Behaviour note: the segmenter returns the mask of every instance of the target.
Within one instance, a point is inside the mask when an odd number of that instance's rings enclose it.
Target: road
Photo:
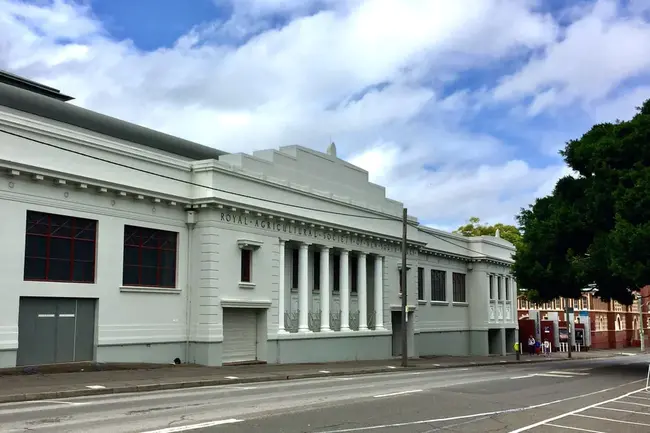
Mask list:
[[[267,433],[348,433],[361,432],[396,433],[452,432],[457,433],[520,432],[543,433],[575,432],[618,433],[650,432],[650,394],[644,390],[649,357],[638,355],[596,360],[555,361],[546,363],[405,372],[253,384],[131,394],[95,396],[63,400],[25,402],[0,405],[0,432],[28,432],[51,433],[80,432],[107,433],[248,433],[256,431]]]

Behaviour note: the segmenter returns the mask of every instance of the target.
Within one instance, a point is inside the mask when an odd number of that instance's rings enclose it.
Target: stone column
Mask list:
[[[303,243],[299,246],[298,281],[299,303],[298,301],[299,309],[299,325],[298,332],[305,333],[310,332],[308,321],[309,316],[308,293],[308,252],[309,244]]]
[[[287,333],[285,326],[285,304],[286,296],[285,277],[286,273],[285,266],[285,240],[281,239],[279,241],[279,268],[278,311],[278,334],[283,334]]]
[[[350,299],[349,274],[349,250],[342,250],[340,254],[340,299],[341,313],[340,320],[341,324],[340,329],[342,331],[350,331],[349,323]]]
[[[384,329],[383,322],[383,256],[375,256],[374,281],[375,285],[374,289],[375,313],[375,329],[378,330]]]
[[[321,320],[321,332],[331,332],[330,325],[330,300],[331,296],[330,279],[330,248],[326,246],[322,246],[320,253],[320,286]]]
[[[367,273],[366,262],[367,254],[361,251],[358,256],[358,263],[357,282],[358,292],[359,314],[359,331],[368,331],[367,322]]]

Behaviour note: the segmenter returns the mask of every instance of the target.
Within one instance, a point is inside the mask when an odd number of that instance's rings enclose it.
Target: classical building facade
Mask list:
[[[337,157],[333,144],[325,153],[296,145],[246,154],[231,154],[79,108],[58,90],[0,73],[0,213],[4,217],[0,232],[7,245],[0,253],[0,367],[85,360],[159,362],[179,361],[211,365],[240,362],[284,363],[388,358],[401,354],[401,225],[402,203],[386,198],[384,188],[369,182],[367,172]],[[513,245],[497,237],[466,238],[420,225],[415,217],[409,217],[407,262],[408,348],[410,355],[506,354],[516,339],[516,285],[509,272]]]

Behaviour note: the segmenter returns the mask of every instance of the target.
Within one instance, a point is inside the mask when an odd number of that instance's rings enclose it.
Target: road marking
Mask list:
[[[555,374],[566,375],[584,375],[582,376],[590,375],[590,373],[583,372],[579,371],[567,370],[564,370],[560,371],[550,371],[549,373]]]
[[[646,408],[650,408],[650,405],[638,403],[633,402],[621,401],[617,401],[617,403],[623,404],[627,404],[644,407]]]
[[[627,410],[614,408],[604,407],[602,406],[597,409],[600,409],[613,411],[636,414],[650,416],[650,413],[634,411]]]
[[[84,405],[88,403],[78,402],[71,402],[59,400],[39,400],[43,403],[59,404],[66,405],[75,406]],[[40,402],[38,401],[36,401],[36,402]]]
[[[575,416],[589,409],[597,408],[599,406],[617,401],[627,397],[646,390],[647,389],[643,388],[642,389],[631,392],[615,398],[610,399],[606,401],[601,402],[590,405],[553,417],[538,422],[515,430],[510,431],[509,433],[519,433],[530,430],[567,417],[570,416]],[[641,381],[635,381],[636,383]],[[584,395],[580,397],[587,396]]]
[[[327,374],[331,373],[330,371],[326,370],[323,370],[319,371],[319,373],[323,373]]]
[[[104,389],[107,387],[100,385],[89,385],[85,387],[87,388],[96,390],[97,389]]]
[[[396,396],[409,394],[421,392],[424,390],[407,390],[409,391],[404,391],[386,394],[376,395],[375,394],[374,398],[380,398]]]
[[[387,366],[387,368],[391,369],[395,369],[398,367],[392,366]]]
[[[344,433],[366,431],[385,429],[417,425],[443,422],[486,417],[503,414],[521,412],[540,408],[573,400],[580,399],[594,395],[608,392],[619,388],[646,381],[646,379],[642,379],[588,393],[538,404],[530,406],[482,413],[470,414],[445,418],[430,419],[389,424],[375,425],[334,430],[322,431],[317,433]],[[556,419],[552,418],[526,427],[509,433],[517,433],[529,430],[536,427],[542,423],[553,421]],[[608,401],[593,405],[606,404]],[[580,410],[585,410],[589,408],[587,407]]]
[[[628,397],[631,398],[643,400],[650,400],[650,398],[645,397],[633,396]]]
[[[607,433],[600,431],[587,429],[575,427],[571,427],[557,424],[549,424],[551,423],[545,425],[549,426],[559,428],[567,429],[576,431],[580,431],[590,433]]]
[[[233,376],[226,376],[225,379],[229,379],[231,380],[235,379],[239,379],[239,377]]]
[[[231,418],[223,420],[206,422],[197,424],[165,428],[157,430],[142,432],[140,433],[176,433],[199,429],[207,428],[216,426],[221,425],[238,423],[243,421],[243,420]]]
[[[633,425],[646,426],[650,427],[650,424],[637,422],[627,421],[615,419],[611,419],[607,418],[581,414],[573,414],[572,416],[582,417],[587,418],[599,420],[603,421],[607,421],[617,423],[623,423]]]
[[[535,376],[534,374],[531,374],[527,375],[511,377],[511,379],[515,380],[517,379],[521,379],[533,377]]]

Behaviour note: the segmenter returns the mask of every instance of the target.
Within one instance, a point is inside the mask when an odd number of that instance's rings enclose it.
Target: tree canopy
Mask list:
[[[492,225],[486,224],[482,224],[478,217],[471,217],[466,224],[461,226],[453,232],[469,237],[474,236],[494,236],[498,228],[500,235],[500,237],[512,243],[516,246],[517,248],[521,241],[521,234],[517,226],[498,223]]]
[[[523,233],[522,240],[514,257],[513,271],[520,287],[534,287],[541,299],[550,300],[558,297],[577,298],[583,289],[591,285],[598,290],[597,295],[606,300],[613,299],[628,305],[633,301],[633,293],[650,282],[650,100],[647,100],[630,121],[596,124],[579,139],[569,141],[560,153],[574,174],[563,177],[557,183],[551,195],[539,199],[527,209],[523,209],[517,218]]]

